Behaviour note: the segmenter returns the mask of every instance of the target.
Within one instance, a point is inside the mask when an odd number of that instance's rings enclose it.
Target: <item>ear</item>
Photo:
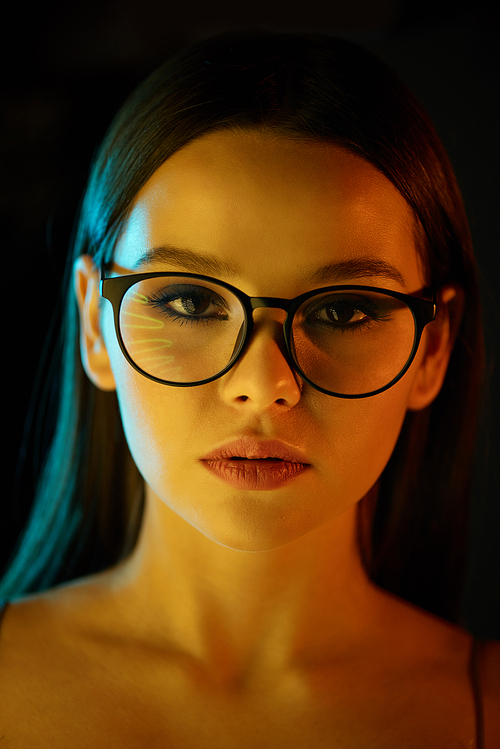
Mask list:
[[[73,268],[73,274],[74,288],[78,305],[80,318],[80,349],[83,366],[90,380],[100,389],[106,391],[114,391],[116,387],[107,350],[105,345],[100,326],[100,313],[99,272],[89,255],[82,255],[76,261]]]
[[[408,406],[409,410],[417,411],[426,407],[436,398],[442,386],[462,317],[464,302],[463,290],[459,287],[447,286],[440,290],[437,301],[437,312],[436,319],[425,327],[420,346],[423,350],[419,357],[418,371],[411,390]]]

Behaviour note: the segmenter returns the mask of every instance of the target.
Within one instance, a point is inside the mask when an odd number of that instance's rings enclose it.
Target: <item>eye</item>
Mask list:
[[[381,319],[383,313],[374,299],[367,297],[347,297],[343,295],[330,295],[314,301],[307,310],[306,317],[306,323],[310,325],[321,325],[329,326],[333,329],[341,329],[354,328]]]
[[[365,312],[356,307],[352,302],[341,302],[330,303],[316,310],[316,317],[320,320],[328,321],[338,325],[347,325],[357,323],[367,319]]]
[[[228,306],[225,300],[217,293],[204,287],[191,285],[172,285],[159,291],[149,300],[152,305],[164,314],[177,320],[193,322],[227,319]]]
[[[180,296],[171,300],[168,304],[169,307],[177,312],[189,315],[201,315],[207,312],[212,307],[214,307],[213,302],[206,295],[194,294],[188,295]]]

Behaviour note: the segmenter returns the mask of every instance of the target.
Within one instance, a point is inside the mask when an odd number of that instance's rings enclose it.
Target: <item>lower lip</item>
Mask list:
[[[279,460],[241,460],[219,459],[217,460],[202,460],[203,464],[208,470],[233,488],[251,490],[258,490],[265,491],[279,488],[302,475],[311,465]]]

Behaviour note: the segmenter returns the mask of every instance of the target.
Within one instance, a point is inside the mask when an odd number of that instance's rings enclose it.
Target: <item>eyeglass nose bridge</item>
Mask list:
[[[247,314],[246,330],[242,340],[237,341],[236,349],[239,349],[238,354],[231,364],[231,368],[239,361],[244,354],[248,346],[254,327],[254,321],[253,312],[257,309],[264,308],[285,310],[286,314],[285,319],[282,324],[283,336],[285,348],[282,352],[286,360],[292,371],[302,376],[302,373],[294,359],[291,348],[290,333],[291,322],[297,303],[297,299],[290,299],[274,297],[249,297],[245,295],[244,298]]]
[[[246,297],[245,299],[247,310],[247,328],[244,345],[237,358],[239,358],[248,344],[254,325],[254,321],[253,312],[257,309],[264,308],[285,310],[286,314],[285,319],[282,325],[284,335],[287,357],[291,366],[295,369],[296,365],[291,354],[289,336],[291,319],[293,316],[290,311],[294,312],[297,305],[297,300],[273,297]]]
[[[294,312],[293,308],[297,306],[297,299],[289,299],[274,297],[249,297],[244,297],[247,314],[247,325],[248,327],[246,339],[247,343],[254,324],[253,312],[257,309],[263,308],[276,309],[280,309],[286,311],[286,316],[283,325],[287,350],[289,349],[286,333],[288,329],[291,316],[290,311]]]
[[[297,305],[297,300],[274,297],[246,297],[248,324],[250,331],[253,327],[254,323],[253,312],[257,309],[264,308],[285,310],[286,314],[283,324],[283,329],[285,333],[285,340],[290,326],[291,319]],[[287,350],[289,349],[288,342],[286,339]]]
[[[256,308],[270,308],[281,309],[287,312],[287,314],[294,300],[272,297],[249,297],[249,304],[253,312]]]

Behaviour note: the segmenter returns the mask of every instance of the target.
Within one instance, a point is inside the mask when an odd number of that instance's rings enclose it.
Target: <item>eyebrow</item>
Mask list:
[[[405,281],[400,271],[393,265],[379,258],[362,257],[339,262],[327,264],[319,268],[309,275],[306,280],[311,283],[337,283],[356,279],[364,277],[380,277],[389,280],[395,281],[405,287]]]
[[[175,247],[171,245],[163,245],[146,250],[134,265],[132,270],[142,269],[146,266],[161,264],[173,265],[188,271],[216,277],[223,276],[234,279],[242,276],[241,270],[237,266],[231,265],[211,255],[201,254],[188,249]],[[304,280],[308,283],[336,284],[366,277],[377,277],[397,282],[404,287],[406,283],[401,273],[396,267],[381,259],[368,256],[329,263],[318,268],[311,272]]]
[[[137,270],[146,266],[160,264],[167,264],[177,266],[187,271],[215,276],[220,275],[224,275],[228,277],[235,278],[241,274],[236,266],[232,266],[211,255],[200,254],[187,249],[180,248],[169,245],[163,245],[146,250],[140,257],[134,265],[132,269]]]

